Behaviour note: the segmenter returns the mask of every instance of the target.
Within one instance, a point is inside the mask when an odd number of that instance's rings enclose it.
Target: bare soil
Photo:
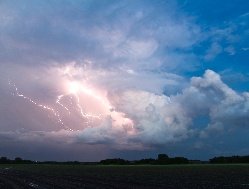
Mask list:
[[[83,165],[5,165],[0,167],[0,189],[81,189],[85,188],[93,189],[97,188],[138,189],[161,188],[174,189],[172,188],[206,189],[210,188],[214,189],[231,188],[240,189],[249,188],[249,165],[192,165],[170,166],[98,166],[93,165],[89,166]]]

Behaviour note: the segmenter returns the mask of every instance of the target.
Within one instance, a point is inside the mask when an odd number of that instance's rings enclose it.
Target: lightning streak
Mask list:
[[[92,118],[101,119],[102,115],[102,114],[97,115],[84,113],[83,109],[80,104],[80,100],[78,96],[76,94],[75,96],[77,100],[77,106],[79,109],[81,116],[88,119],[88,118]]]
[[[21,94],[15,84],[12,84],[15,90],[15,93],[12,94],[15,95],[29,101],[31,103],[39,107],[41,107],[41,108],[52,112],[52,114],[56,117],[58,121],[61,125],[65,126],[65,125],[62,120],[59,113],[54,109],[48,106],[41,104],[40,104],[36,102],[30,98],[26,96],[23,94]],[[9,81],[9,85],[11,85],[11,81]]]
[[[86,113],[83,111],[83,107],[81,105],[80,100],[79,93],[83,92],[83,93],[88,95],[94,98],[102,103],[103,103],[103,99],[95,94],[92,90],[87,88],[83,85],[78,82],[74,81],[72,83],[71,81],[68,85],[69,94],[74,96],[76,98],[77,102],[77,104],[76,105],[82,118],[85,118],[89,121],[87,122],[92,122],[89,120],[96,119],[102,119],[103,114],[96,114]]]
[[[66,109],[69,114],[71,114],[70,110],[59,101],[65,96],[63,95],[59,95],[57,98],[56,103],[58,104],[65,109]]]
[[[9,85],[14,87],[15,91],[12,95],[20,97],[28,101],[38,107],[51,112],[55,117],[60,124],[66,129],[70,131],[75,131],[67,126],[63,121],[63,117],[60,113],[60,109],[58,109],[58,106],[63,108],[69,114],[67,115],[73,116],[73,111],[76,110],[83,121],[85,126],[90,127],[94,126],[95,120],[102,120],[106,116],[110,116],[113,121],[113,125],[118,127],[121,126],[125,127],[128,133],[132,134],[134,130],[133,126],[134,124],[132,120],[128,118],[126,118],[124,113],[120,112],[116,112],[112,106],[104,93],[83,83],[80,83],[76,81],[69,81],[65,84],[66,88],[65,92],[57,96],[54,103],[59,105],[54,108],[50,106],[38,103],[31,98],[21,93],[16,86],[16,85],[9,81]],[[81,102],[82,95],[86,95],[94,99],[101,106],[99,106],[96,113],[90,113],[83,110],[88,108],[86,107],[82,107]],[[71,106],[66,105],[62,102],[64,98],[69,98]],[[76,106],[76,109],[72,108]],[[64,117],[64,121],[66,121],[65,119]],[[75,99],[75,101],[72,100]]]
[[[76,106],[81,116],[86,122],[87,126],[90,126],[94,119],[98,119],[98,120],[102,119],[102,114],[97,114],[85,113],[83,110],[83,108],[80,103],[80,98],[77,93],[78,91],[75,89],[71,90],[69,94],[62,94],[58,96],[57,97],[55,103],[57,104],[67,111],[70,116],[71,114],[71,112],[69,108],[61,102],[63,98],[69,96],[70,94],[71,101],[74,96],[75,97],[77,102],[76,101]],[[58,111],[51,107],[43,104],[41,104],[35,101],[31,98],[27,96],[26,96],[19,91],[15,84],[10,81],[9,80],[9,85],[14,87],[14,91],[15,91],[12,95],[20,97],[41,108],[48,111],[53,112],[51,113],[55,116],[59,123],[67,129],[71,131],[73,131],[73,130],[66,126],[62,119],[62,117]]]

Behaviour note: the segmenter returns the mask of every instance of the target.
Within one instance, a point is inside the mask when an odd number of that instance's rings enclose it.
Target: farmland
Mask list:
[[[43,165],[39,164],[23,165],[24,164],[16,165],[9,164],[7,165],[0,165],[0,189],[8,188],[19,189],[25,188],[30,189],[34,188],[39,189],[65,189],[88,188],[121,188],[125,189],[130,188],[202,188],[249,188],[249,164],[211,165],[158,165],[124,165],[120,166],[104,165]]]

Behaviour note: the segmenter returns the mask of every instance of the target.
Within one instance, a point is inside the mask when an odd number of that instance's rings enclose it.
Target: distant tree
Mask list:
[[[233,156],[227,157],[221,156],[219,157],[215,157],[209,160],[210,163],[222,163],[220,164],[227,163],[249,163],[249,156]]]
[[[156,160],[151,158],[147,158],[149,159],[143,159],[135,161],[135,164],[155,164],[156,162]]]
[[[80,162],[76,161],[66,161],[68,162],[63,162],[63,164],[70,164],[68,165],[80,164]]]
[[[164,154],[158,154],[157,163],[158,164],[168,164],[170,159],[168,155]]]
[[[27,160],[23,160],[22,158],[18,157],[17,157],[11,162],[17,164],[22,164],[27,163],[25,164],[30,163],[33,161]]]
[[[0,161],[7,161],[9,159],[6,157],[2,157],[1,156]]]
[[[101,159],[100,164],[109,165],[122,165],[129,164],[129,161],[123,159],[117,158],[113,158],[115,159],[110,159],[102,160]]]
[[[173,157],[175,158],[170,158],[170,159],[169,163],[172,164],[188,164],[189,162],[190,161],[186,158],[182,157]]]
[[[19,162],[23,161],[23,159],[19,157],[16,157],[14,160],[14,161]]]
[[[0,159],[0,163],[9,163],[11,161],[6,157],[1,157]]]

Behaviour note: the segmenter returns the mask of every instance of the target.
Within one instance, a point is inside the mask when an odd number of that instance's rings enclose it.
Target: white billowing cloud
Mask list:
[[[82,141],[90,140],[98,138],[112,140],[110,141],[118,143],[118,139],[122,138],[122,144],[141,144],[145,145],[164,144],[175,142],[188,139],[195,133],[199,133],[200,137],[208,137],[210,132],[214,132],[217,134],[232,129],[237,129],[248,126],[249,102],[248,93],[239,94],[223,83],[219,75],[211,70],[207,70],[203,77],[193,77],[189,86],[180,93],[176,95],[167,96],[162,94],[161,95],[150,92],[135,90],[129,90],[110,95],[111,103],[113,104],[117,111],[123,112],[129,118],[134,121],[134,131],[131,135],[127,135],[127,133],[119,130],[119,135],[111,126],[106,130],[102,128],[88,128],[86,134],[82,131],[81,139],[86,138]],[[210,122],[208,122],[204,128],[200,129],[198,125],[193,125],[193,120],[199,116],[205,116],[209,118]],[[120,136],[117,138],[112,136]],[[103,135],[102,138],[98,136]]]
[[[168,96],[162,95],[158,95],[151,93],[143,91],[126,91],[114,100],[113,104],[117,107],[118,110],[123,112],[133,120],[135,124],[134,127],[136,131],[136,135],[134,140],[142,141],[142,143],[151,144],[160,144],[170,142],[177,141],[187,136],[187,127],[189,124],[189,120],[184,114],[184,112],[178,104],[172,102]]]
[[[210,70],[207,70],[203,77],[193,77],[191,80],[190,86],[183,90],[180,94],[172,96],[158,95],[142,91],[127,91],[122,94],[113,102],[119,110],[126,113],[135,123],[135,128],[137,131],[137,140],[140,140],[145,143],[166,143],[181,140],[192,135],[194,131],[200,131],[200,136],[208,135],[209,132],[235,129],[241,127],[248,127],[248,122],[249,108],[248,93],[239,94],[222,82],[220,76],[216,73]],[[209,118],[210,122],[206,124],[206,128],[200,130],[197,125],[193,125],[193,120],[199,116],[205,116]]]
[[[205,130],[201,132],[201,136],[207,135],[208,132],[214,130],[227,130],[232,128],[235,129],[239,127],[248,127],[248,118],[249,110],[247,93],[239,94],[222,82],[220,76],[216,73],[208,69],[205,73],[203,78],[199,77],[193,77],[191,82],[191,86],[183,91],[183,94],[178,97],[183,105],[185,109],[187,109],[189,115],[193,118],[202,115],[209,117],[210,121],[207,126]]]
[[[244,126],[245,128],[248,124],[248,116],[249,110],[248,93],[239,94],[223,83],[219,75],[211,70],[207,70],[203,77],[193,77],[189,86],[176,95],[167,96],[162,94],[157,94],[139,90],[128,90],[113,94],[109,96],[111,102],[117,111],[123,112],[130,119],[134,121],[134,133],[131,135],[127,135],[121,132],[118,136],[128,143],[140,143],[145,145],[164,144],[180,141],[189,138],[195,133],[200,134],[200,137],[208,136],[210,132],[222,132],[231,129],[235,129]],[[103,139],[107,137],[106,134],[110,133],[115,135],[112,128],[109,127],[108,133],[96,128],[87,130],[87,134],[86,138],[93,136],[95,139],[95,134],[104,133]],[[210,122],[206,124],[205,128],[200,129],[198,125],[194,125],[192,121],[199,116],[205,116],[209,118]],[[118,142],[113,135],[111,136],[112,140]]]

